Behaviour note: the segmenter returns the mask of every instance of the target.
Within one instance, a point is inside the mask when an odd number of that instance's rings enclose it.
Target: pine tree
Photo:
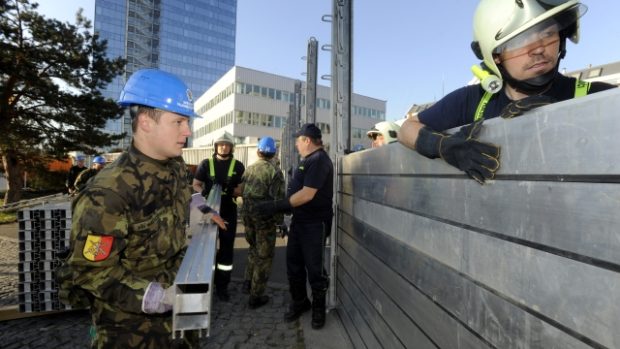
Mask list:
[[[83,16],[81,8],[76,15],[76,24],[46,18],[37,12],[38,4],[27,0],[0,0],[0,154],[9,185],[9,189],[4,198],[5,204],[20,200],[23,170],[29,163],[66,158],[67,152],[79,150],[89,153],[96,153],[98,148],[112,145],[124,135],[108,134],[102,130],[107,120],[120,118],[122,111],[113,100],[104,98],[100,91],[115,77],[123,71],[125,62],[121,58],[111,59],[106,58],[106,42],[91,32],[91,22]]]

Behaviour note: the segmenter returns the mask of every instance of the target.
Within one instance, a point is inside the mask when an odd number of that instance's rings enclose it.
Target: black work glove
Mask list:
[[[292,207],[288,199],[280,199],[282,200],[268,201],[261,201],[254,204],[254,210],[260,215],[265,216],[269,216],[273,215],[277,213],[288,213],[292,211]]]
[[[481,142],[476,139],[482,127],[483,119],[471,124],[464,126],[456,133],[452,135],[447,135],[433,131],[427,127],[422,128],[419,133],[416,143],[416,151],[422,155],[432,159],[440,157],[449,164],[463,171],[471,178],[482,184],[487,180],[494,178],[495,173],[499,168],[500,147],[490,143]]]
[[[276,227],[277,237],[278,235],[281,239],[289,235],[288,234],[289,230],[287,225],[283,222],[281,224],[277,224]]]
[[[519,100],[513,101],[503,108],[500,114],[502,118],[508,119],[520,116],[521,115],[526,112],[539,107],[557,102],[555,98],[549,96],[539,95],[534,95]]]

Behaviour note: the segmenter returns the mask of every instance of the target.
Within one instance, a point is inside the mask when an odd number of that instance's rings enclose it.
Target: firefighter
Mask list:
[[[105,167],[106,161],[103,156],[96,156],[93,160],[93,162],[90,169],[87,169],[81,172],[77,177],[75,181],[74,187],[77,192],[81,191],[85,186],[90,178],[94,177],[99,171]]]
[[[372,129],[367,132],[367,136],[372,140],[371,148],[376,148],[390,143],[397,142],[397,135],[400,128],[396,123],[388,121],[383,121],[374,125]]]
[[[257,213],[254,209],[254,203],[267,200],[280,200],[284,198],[285,193],[283,172],[276,163],[276,144],[274,139],[270,137],[262,137],[258,143],[257,150],[258,160],[247,168],[243,176],[242,193],[243,200],[242,213],[242,218],[245,229],[245,235],[249,246],[243,291],[250,294],[249,301],[249,308],[257,308],[267,303],[269,299],[264,293],[270,273],[275,250],[275,245],[277,233],[277,228],[283,223],[283,214],[264,216]]]
[[[222,192],[219,215],[227,224],[226,229],[218,228],[219,247],[216,256],[216,266],[214,280],[216,294],[219,300],[228,302],[230,298],[228,288],[233,267],[233,256],[237,222],[237,207],[235,199],[240,195],[239,188],[245,168],[243,164],[234,158],[234,142],[232,136],[225,131],[214,143],[214,153],[212,157],[203,160],[198,167],[192,185],[194,190],[207,197],[213,184],[219,184],[222,188]]]
[[[173,284],[186,250],[186,225],[188,220],[191,189],[186,180],[188,171],[181,156],[184,144],[191,134],[189,120],[194,114],[190,90],[180,79],[169,73],[156,69],[143,69],[132,74],[120,94],[119,105],[128,107],[132,120],[133,139],[129,148],[117,160],[100,171],[79,194],[73,202],[73,222],[71,236],[71,250],[67,261],[57,269],[57,280],[60,285],[59,298],[65,303],[74,305],[89,304],[94,328],[92,348],[143,348],[198,347],[198,333],[188,332],[182,339],[172,340],[172,317],[171,312],[174,294]]]
[[[484,119],[496,117],[512,118],[541,105],[564,100],[609,89],[615,86],[600,82],[587,83],[572,77],[564,76],[558,72],[560,61],[565,55],[567,39],[577,44],[579,37],[579,19],[586,11],[586,7],[577,0],[551,1],[541,0],[481,0],[474,15],[474,40],[471,46],[477,58],[483,60],[482,66],[474,69],[481,80],[481,84],[465,86],[447,95],[432,106],[407,119],[403,124],[398,136],[400,143],[429,158],[441,158],[449,164],[463,171],[471,178],[482,184],[487,180],[493,179],[500,166],[500,146],[476,140]],[[443,131],[463,125],[457,133],[449,134]]]

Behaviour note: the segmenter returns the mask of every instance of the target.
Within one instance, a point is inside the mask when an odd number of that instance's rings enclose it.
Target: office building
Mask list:
[[[588,82],[599,81],[620,86],[620,61],[610,63],[596,66],[589,66],[583,69],[570,72],[563,72],[564,75],[571,76]]]
[[[234,65],[235,53],[237,0],[96,0],[94,28],[101,38],[108,41],[108,56],[112,58],[120,56],[127,60],[126,73],[113,81],[103,92],[106,97],[117,99],[126,79],[134,72],[142,68],[158,68],[175,74],[187,83],[195,97],[201,95],[217,80]],[[126,132],[127,136],[117,147],[125,148],[131,138],[131,119],[127,114],[122,119],[109,121],[105,129],[112,133]]]
[[[192,147],[212,146],[213,140],[226,131],[233,135],[237,144],[249,144],[256,143],[260,137],[270,136],[277,140],[281,139],[282,130],[286,124],[295,96],[295,79],[250,69],[235,65],[195,102],[195,111],[203,117],[194,121]],[[367,147],[370,143],[365,133],[377,122],[385,120],[386,101],[360,95],[352,94],[352,120],[351,145],[362,144]],[[331,129],[331,88],[317,85],[316,123],[322,130],[324,143],[329,144]],[[305,114],[305,99],[301,97],[301,120]],[[304,90],[305,82],[301,88]]]

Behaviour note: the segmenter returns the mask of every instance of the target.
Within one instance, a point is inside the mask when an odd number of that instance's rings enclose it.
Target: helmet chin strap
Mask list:
[[[558,60],[556,66],[547,73],[525,80],[518,80],[512,77],[504,67],[500,65],[497,65],[505,82],[519,92],[529,95],[533,95],[541,93],[547,90],[551,85],[558,72],[560,60]]]
[[[231,154],[230,153],[226,154],[220,154],[220,153],[216,151],[216,157],[220,158],[221,160],[225,160],[229,158],[230,158]]]

